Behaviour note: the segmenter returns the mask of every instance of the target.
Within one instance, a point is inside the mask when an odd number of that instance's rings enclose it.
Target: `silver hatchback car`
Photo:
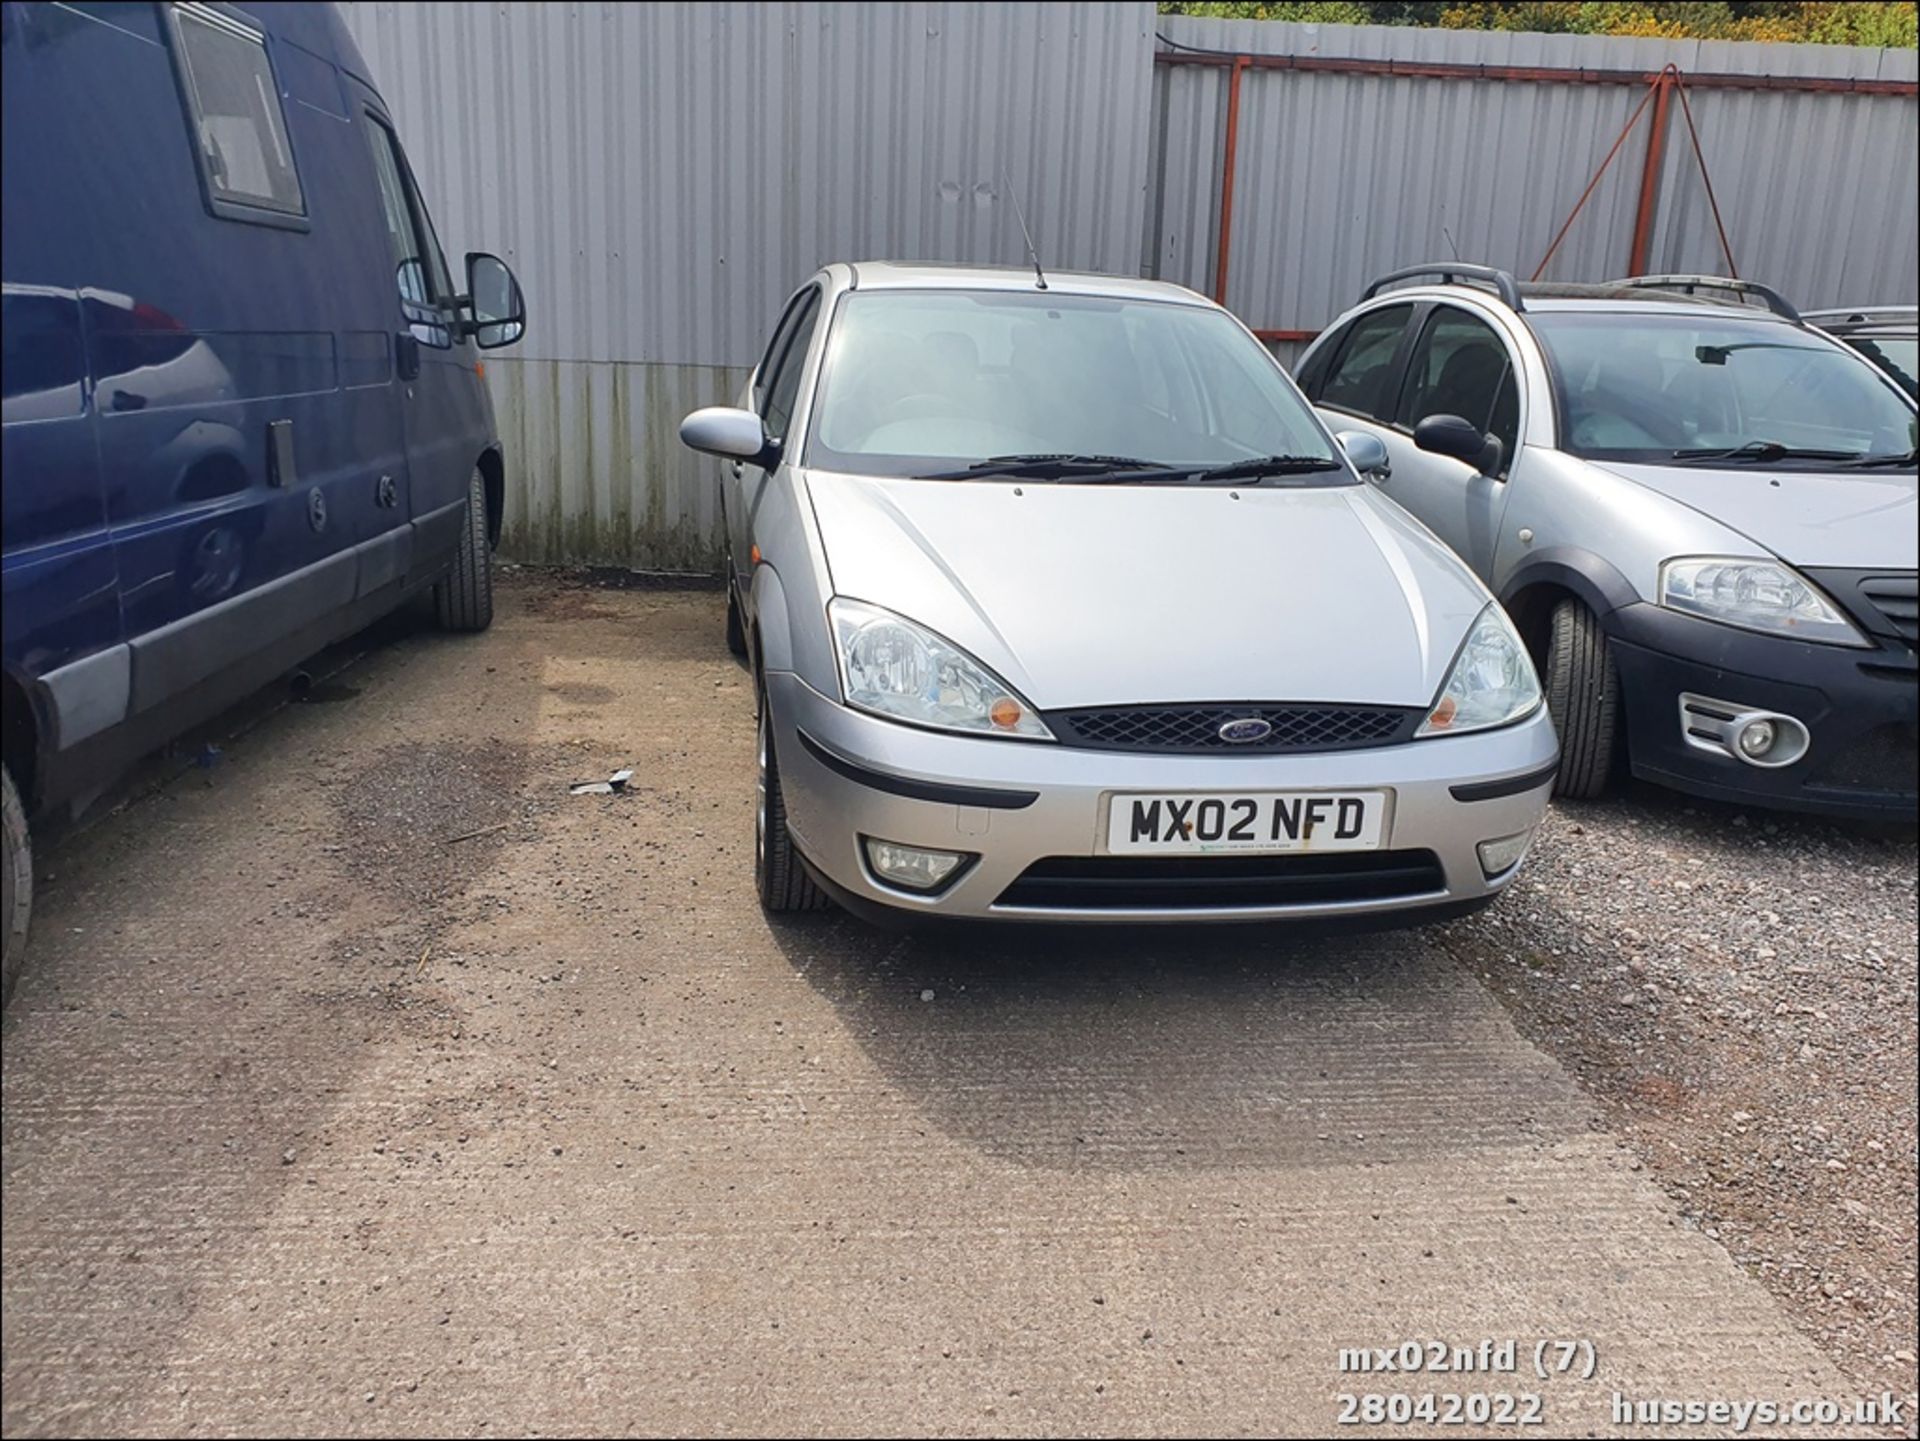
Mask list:
[[[1389,453],[1368,477],[1452,546],[1500,596],[1539,661],[1564,753],[1557,793],[1592,798],[1623,772],[1711,798],[1911,825],[1920,799],[1920,691],[1916,691],[1920,537],[1914,398],[1855,351],[1804,323],[1787,301],[1763,285],[1711,276],[1651,276],[1598,285],[1528,285],[1486,267],[1441,263],[1385,275],[1301,357],[1298,378],[1329,424],[1368,431]]]
[[[856,911],[1031,920],[1172,921],[1379,914],[1412,920],[1484,905],[1511,881],[1543,812],[1558,753],[1533,666],[1503,611],[1461,561],[1369,485],[1265,349],[1230,314],[1186,289],[1133,278],[867,263],[827,266],[789,302],[738,407],[697,410],[680,427],[685,444],[723,458],[731,643],[751,660],[759,702],[756,880],[769,910],[811,909],[834,897]],[[1381,458],[1377,440],[1353,437],[1363,464]]]

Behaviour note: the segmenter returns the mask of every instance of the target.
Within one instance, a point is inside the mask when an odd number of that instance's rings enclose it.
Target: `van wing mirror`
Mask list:
[[[488,349],[514,344],[524,336],[526,315],[523,296],[515,275],[505,262],[490,253],[470,251],[465,257],[467,292],[465,302],[471,316],[460,323],[463,333],[472,336],[479,348]]]

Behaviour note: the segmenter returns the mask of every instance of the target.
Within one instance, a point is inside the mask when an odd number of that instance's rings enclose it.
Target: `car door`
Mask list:
[[[407,453],[406,511],[418,524],[416,542],[435,549],[454,540],[474,467],[489,438],[490,425],[473,340],[460,326],[456,292],[429,216],[395,130],[371,90],[350,80],[359,101],[360,122],[372,157],[393,266],[396,328],[394,346]]]
[[[1460,307],[1438,303],[1418,323],[1418,332],[1407,358],[1392,425],[1380,433],[1388,448],[1392,469],[1391,490],[1394,497],[1440,537],[1484,579],[1491,576],[1501,517],[1509,494],[1507,481],[1519,459],[1520,391],[1513,350],[1490,323]],[[1490,474],[1452,457],[1421,450],[1413,442],[1414,429],[1422,419],[1441,414],[1460,416],[1501,443],[1501,456]]]
[[[805,359],[818,314],[820,289],[812,284],[796,294],[790,302],[755,375],[749,405],[760,416],[768,440],[783,445],[787,440]],[[748,461],[730,462],[723,470],[723,501],[735,574],[743,596],[750,595],[754,515],[770,472]]]

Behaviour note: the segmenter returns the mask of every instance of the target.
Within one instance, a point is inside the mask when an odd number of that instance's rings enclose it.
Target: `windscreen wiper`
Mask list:
[[[1882,467],[1913,467],[1920,463],[1920,447],[1899,453],[1881,454],[1864,454],[1843,463],[1840,468],[1855,469]]]
[[[1157,463],[1132,457],[1069,453],[1030,453],[992,457],[955,470],[927,473],[918,478],[933,480],[965,480],[991,475],[1002,475],[1024,478],[1047,479],[1086,474],[1098,474],[1118,470],[1157,470]]]
[[[1678,460],[1722,460],[1754,464],[1772,464],[1787,460],[1813,460],[1852,461],[1858,459],[1858,452],[1789,447],[1777,441],[1755,440],[1736,447],[1679,449],[1672,452],[1672,458]]]
[[[1273,476],[1340,471],[1340,463],[1328,457],[1288,455],[1271,455],[1206,466],[1184,465],[1164,465],[1128,470],[1119,469],[1062,475],[1062,483],[1091,484],[1213,483]]]
[[[1339,461],[1327,456],[1270,455],[1200,468],[1189,473],[1188,479],[1203,481],[1220,481],[1339,471],[1343,469]]]

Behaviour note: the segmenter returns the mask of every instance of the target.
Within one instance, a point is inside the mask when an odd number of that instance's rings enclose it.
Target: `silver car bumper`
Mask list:
[[[846,900],[940,917],[1136,922],[1325,917],[1416,913],[1486,901],[1511,882],[1517,866],[1489,879],[1482,871],[1478,844],[1532,830],[1545,814],[1557,744],[1546,711],[1505,730],[1370,749],[1288,756],[1139,755],[924,731],[850,710],[786,671],[766,677],[790,831],[809,865]],[[1026,904],[1003,896],[1036,862],[1104,854],[1103,798],[1115,791],[1237,791],[1383,789],[1392,797],[1382,850],[1402,855],[1431,852],[1404,893],[1274,904],[1141,904],[1123,887],[1093,904]],[[876,881],[864,858],[862,837],[975,854],[978,858],[938,896],[917,895]],[[1514,791],[1500,782],[1532,777],[1527,789]]]

